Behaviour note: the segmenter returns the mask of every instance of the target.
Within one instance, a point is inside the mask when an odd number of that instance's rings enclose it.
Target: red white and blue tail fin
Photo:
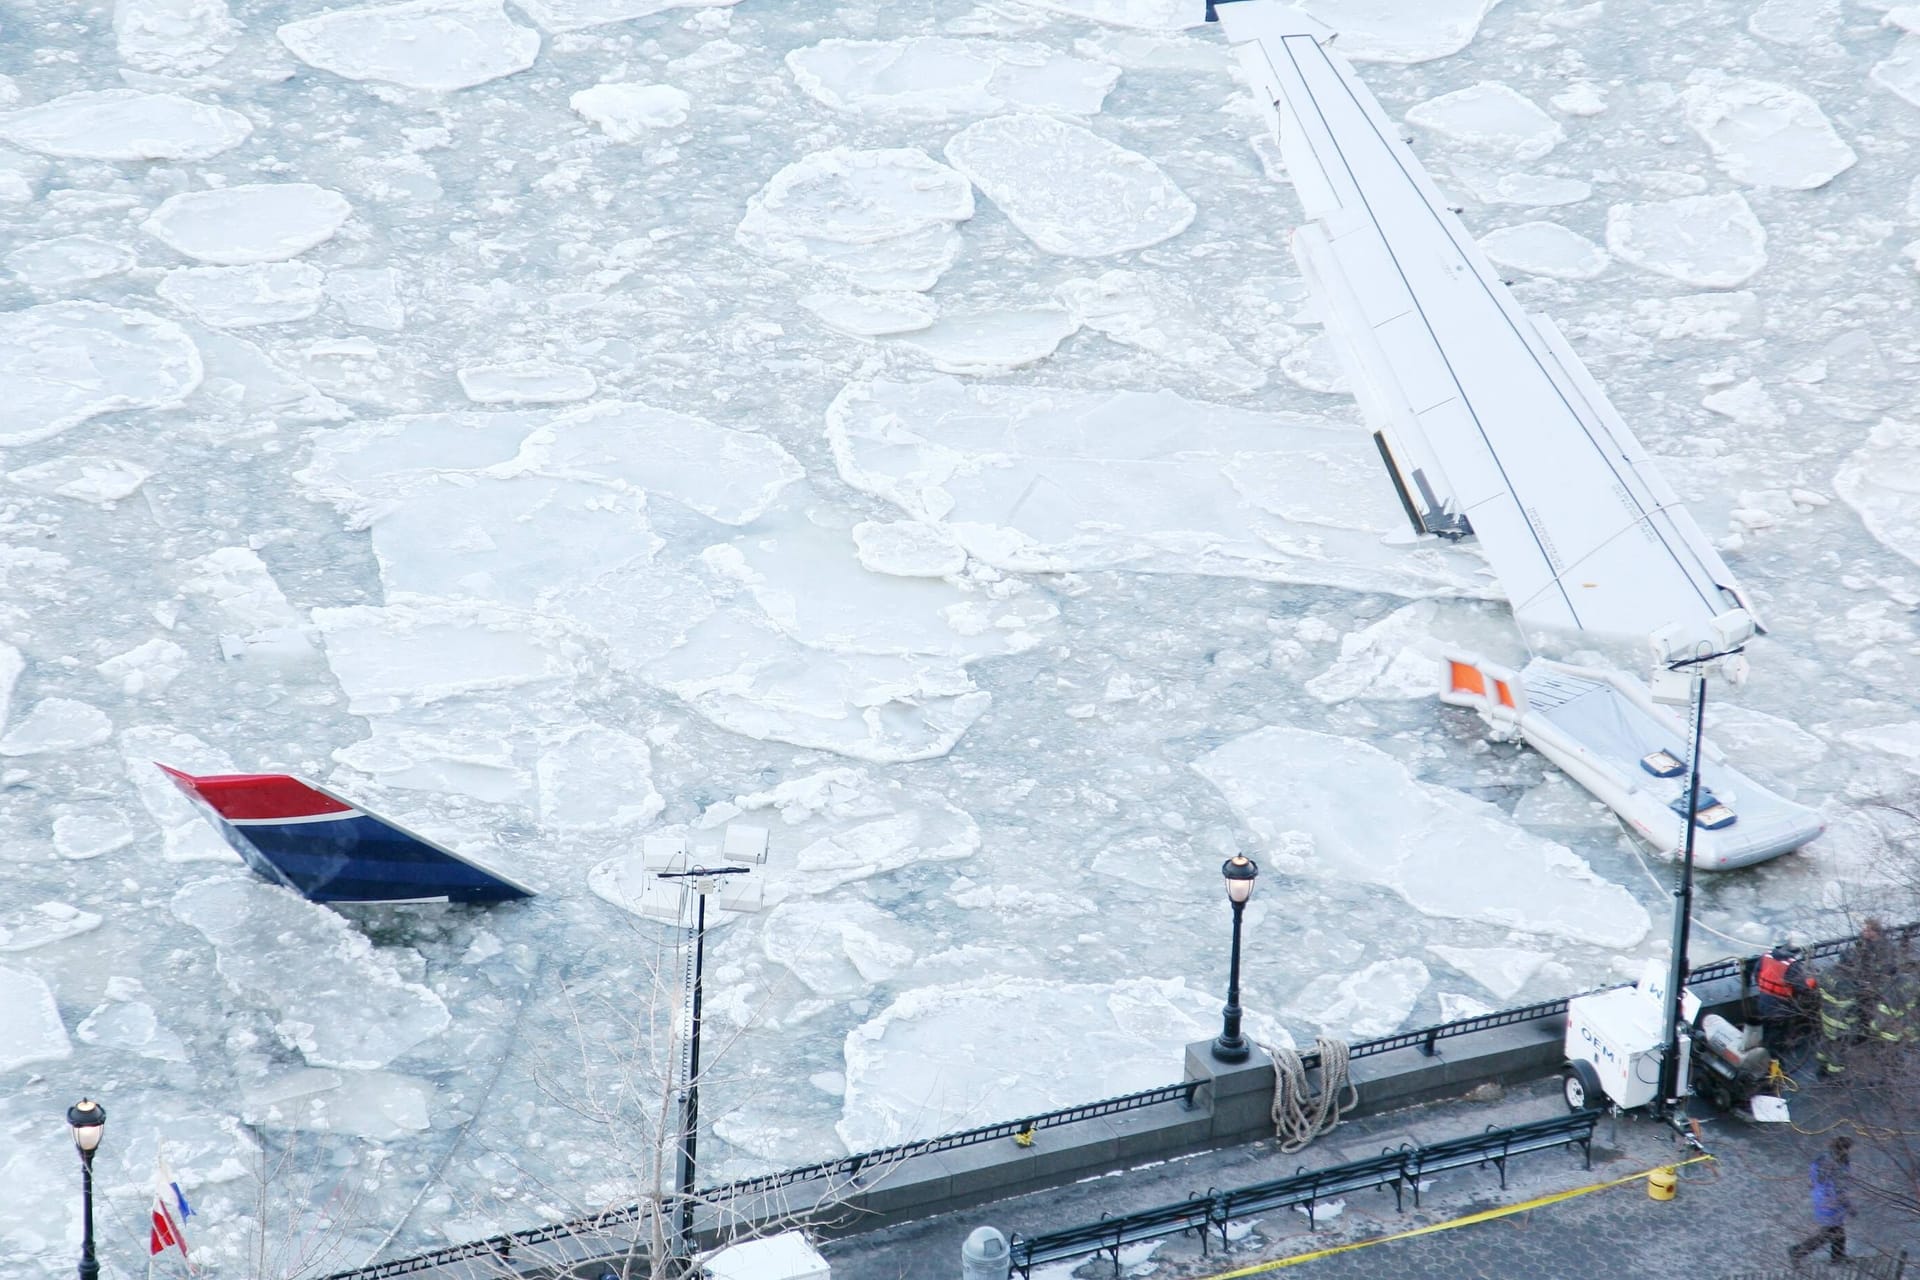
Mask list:
[[[533,891],[405,828],[363,810],[316,785],[285,774],[245,774],[196,777],[155,762],[203,812],[254,871],[319,903],[380,903],[438,901],[489,903],[533,896]]]

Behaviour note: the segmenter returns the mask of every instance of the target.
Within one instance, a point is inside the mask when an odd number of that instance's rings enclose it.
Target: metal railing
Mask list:
[[[742,1179],[704,1189],[696,1194],[707,1204],[748,1199],[812,1180],[847,1186],[869,1171],[887,1169],[916,1157],[1004,1140],[1029,1140],[1038,1131],[1178,1101],[1188,1105],[1203,1082],[1185,1081],[1135,1093]],[[523,1230],[328,1275],[322,1280],[386,1280],[480,1257],[509,1258],[516,1249],[641,1221],[650,1206],[635,1204],[587,1217]],[[1356,1059],[1414,1047],[1431,1056],[1440,1040],[1564,1015],[1575,995],[1388,1035],[1349,1046],[1349,1057]],[[1689,978],[1691,984],[1741,976],[1748,959],[1732,957],[1695,967]],[[1852,936],[1810,944],[1806,953],[1815,960],[1837,957],[1857,940]],[[1910,940],[1920,936],[1920,922],[1886,929],[1889,939]],[[1320,1064],[1317,1050],[1301,1054],[1302,1065],[1310,1069]]]
[[[1502,1189],[1506,1188],[1507,1164],[1516,1155],[1577,1144],[1591,1169],[1591,1145],[1600,1110],[1592,1109],[1511,1127],[1491,1127],[1480,1133],[1435,1144],[1388,1149],[1380,1156],[1316,1170],[1300,1169],[1294,1175],[1230,1191],[1209,1190],[1180,1201],[1124,1214],[1104,1215],[1097,1222],[1027,1237],[1016,1232],[1011,1243],[1012,1266],[1025,1280],[1035,1266],[1101,1254],[1110,1256],[1119,1275],[1121,1251],[1128,1245],[1185,1233],[1198,1235],[1204,1256],[1211,1232],[1218,1231],[1223,1247],[1229,1239],[1229,1223],[1280,1209],[1299,1208],[1307,1212],[1310,1229],[1315,1226],[1315,1208],[1326,1199],[1359,1191],[1392,1188],[1398,1208],[1404,1209],[1403,1192],[1411,1188],[1418,1207],[1421,1182],[1429,1175],[1490,1163],[1498,1167]]]

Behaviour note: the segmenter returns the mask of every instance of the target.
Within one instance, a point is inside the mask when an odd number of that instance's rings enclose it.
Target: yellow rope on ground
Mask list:
[[[1498,1219],[1644,1179],[1660,1169],[1672,1169],[1714,1159],[1711,1154],[1702,1154],[1674,1164],[1658,1166],[1615,1180],[1554,1193],[1516,1204],[1479,1212],[1394,1234],[1310,1252],[1213,1275],[1204,1280],[1235,1280],[1265,1274],[1324,1258],[1369,1247]]]

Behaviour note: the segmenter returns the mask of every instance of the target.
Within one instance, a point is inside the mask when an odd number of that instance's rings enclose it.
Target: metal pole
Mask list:
[[[694,1205],[693,1197],[696,1173],[696,1154],[699,1117],[698,1090],[699,1084],[706,893],[696,892],[698,900],[695,934],[694,984],[692,993],[689,1036],[690,1050],[680,1167],[679,1189],[681,1197],[680,1216],[680,1236],[689,1256],[693,1255]]]
[[[78,1270],[80,1280],[97,1280],[100,1270],[95,1253],[93,1221],[93,1192],[91,1174],[92,1153],[83,1151],[81,1155],[83,1166],[83,1230],[82,1253]]]
[[[1246,1061],[1250,1055],[1250,1048],[1241,1033],[1240,977],[1242,917],[1245,903],[1238,901],[1232,901],[1233,918],[1229,984],[1227,1002],[1223,1010],[1223,1031],[1212,1047],[1212,1055],[1217,1060],[1230,1063]]]
[[[1705,708],[1705,678],[1697,670],[1692,673],[1692,716],[1687,803],[1681,820],[1685,823],[1682,855],[1674,889],[1674,911],[1658,1095],[1656,1099],[1657,1114],[1671,1116],[1679,1102],[1679,1040],[1682,1002],[1689,970],[1688,957],[1695,843]]]

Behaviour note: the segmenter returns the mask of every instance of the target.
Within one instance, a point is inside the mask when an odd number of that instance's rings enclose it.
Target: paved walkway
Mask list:
[[[1653,1201],[1640,1181],[1491,1221],[1369,1247],[1265,1273],[1316,1280],[1353,1277],[1639,1280],[1748,1280],[1787,1275],[1786,1249],[1811,1229],[1806,1166],[1828,1141],[1818,1133],[1839,1121],[1816,1092],[1794,1099],[1795,1125],[1763,1125],[1702,1110],[1702,1138],[1717,1160],[1686,1169],[1675,1201]],[[1213,1187],[1237,1186],[1367,1156],[1406,1141],[1434,1141],[1560,1113],[1557,1080],[1508,1092],[1496,1101],[1443,1103],[1349,1123],[1299,1156],[1283,1156],[1271,1141],[1171,1162],[825,1245],[836,1280],[941,1280],[959,1276],[959,1244],[976,1225],[1030,1233],[1077,1225],[1116,1212],[1162,1204]],[[1205,1258],[1191,1236],[1128,1251],[1122,1274],[1142,1280],[1195,1280],[1285,1257],[1385,1235],[1639,1172],[1689,1155],[1665,1127],[1646,1119],[1603,1120],[1596,1134],[1593,1171],[1584,1170],[1578,1148],[1515,1157],[1504,1192],[1494,1169],[1458,1171],[1432,1181],[1420,1209],[1397,1213],[1390,1190],[1349,1196],[1340,1215],[1310,1233],[1303,1213],[1287,1211],[1258,1220],[1223,1256],[1216,1240]],[[1853,1254],[1865,1257],[1910,1249],[1920,1261],[1920,1227],[1865,1205],[1850,1234]],[[1111,1277],[1111,1261],[1094,1259],[1036,1270],[1034,1280]],[[1893,1275],[1890,1263],[1866,1274]],[[1807,1274],[1832,1274],[1821,1264]]]

